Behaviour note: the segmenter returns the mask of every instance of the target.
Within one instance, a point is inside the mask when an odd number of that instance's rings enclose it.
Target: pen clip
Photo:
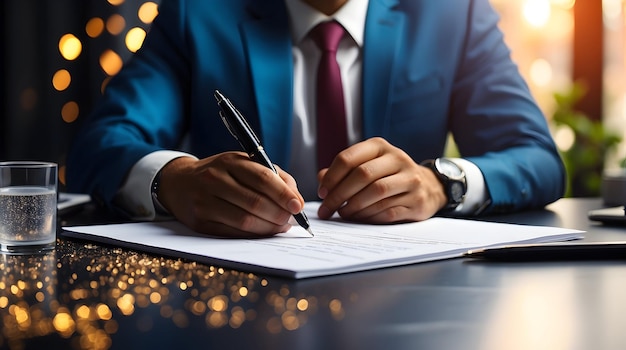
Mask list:
[[[257,145],[260,145],[260,140],[241,112],[231,103],[233,102],[228,101],[228,102],[232,108],[236,113],[237,118],[240,119],[241,123],[244,127],[245,128],[245,132],[247,133],[253,138]]]
[[[223,123],[226,127],[229,132],[235,139],[239,141],[238,135],[234,132],[233,131],[231,127],[229,122],[228,122],[227,118],[225,118],[223,111],[219,111],[219,115]]]

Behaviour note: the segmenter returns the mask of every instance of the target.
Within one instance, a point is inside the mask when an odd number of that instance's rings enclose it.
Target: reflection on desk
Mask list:
[[[315,296],[292,292],[288,286],[251,274],[169,258],[82,243],[80,247],[69,241],[58,240],[56,250],[45,255],[31,256],[2,255],[0,266],[0,317],[3,323],[2,343],[12,348],[23,348],[29,338],[55,335],[67,340],[74,348],[107,349],[112,346],[111,335],[116,334],[121,326],[134,328],[139,333],[152,332],[158,317],[181,329],[201,323],[208,329],[228,328],[237,329],[247,322],[260,321],[265,325],[265,331],[271,334],[295,330],[307,324],[307,318],[322,309],[337,321],[344,315],[342,300],[324,295]],[[150,310],[150,314],[133,319],[129,318],[139,309]],[[274,312],[259,314],[260,304]]]
[[[488,263],[457,259],[302,280],[283,279],[240,272],[196,263],[59,237],[55,251],[42,256],[0,256],[0,348],[13,350],[52,349],[362,349],[565,350],[626,350],[626,263],[617,261],[577,262]],[[483,218],[491,221],[568,227],[587,231],[584,241],[626,240],[626,229],[589,222],[586,217],[587,210],[601,207],[600,199],[563,199],[543,210]],[[88,210],[72,222],[100,222]]]

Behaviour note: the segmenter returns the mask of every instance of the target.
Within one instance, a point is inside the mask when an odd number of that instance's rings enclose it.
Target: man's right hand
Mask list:
[[[244,152],[226,152],[199,160],[187,156],[175,159],[162,168],[158,197],[162,205],[177,219],[197,232],[226,237],[249,237],[270,236],[274,234],[287,231],[291,226],[289,222],[293,215],[303,211],[304,200],[297,189],[296,183],[292,176],[277,167],[278,176],[272,170],[252,161]]]

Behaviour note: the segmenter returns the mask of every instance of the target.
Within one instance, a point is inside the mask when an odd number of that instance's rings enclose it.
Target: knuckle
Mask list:
[[[387,208],[387,202],[386,200],[382,200],[374,203],[373,205],[375,212],[385,212]]]
[[[245,202],[247,207],[246,209],[251,212],[258,212],[263,206],[263,198],[259,195],[253,192],[252,192],[247,196],[246,197]]]
[[[359,177],[364,179],[367,180],[372,180],[374,177],[374,173],[373,169],[369,166],[368,166],[364,164],[359,166],[354,170],[358,175]]]
[[[383,212],[384,218],[387,222],[396,222],[401,220],[401,217],[400,208],[396,207],[393,207],[389,208]]]
[[[383,138],[379,136],[375,137],[374,136],[373,141],[374,141],[380,145],[384,145],[389,143]]]
[[[389,192],[390,194],[390,187],[388,183],[384,181],[377,181],[372,184],[372,189],[376,195],[376,196],[381,197],[386,197]]]
[[[221,155],[221,156],[217,158],[217,163],[220,164],[220,163],[225,165],[226,166],[231,166],[236,163],[240,160],[240,158],[239,154],[232,152],[228,152]]]
[[[349,149],[341,152],[336,156],[334,161],[338,163],[343,166],[349,165],[351,162],[352,157],[353,159],[352,153]]]
[[[262,185],[268,184],[275,179],[276,175],[276,174],[269,169],[263,169],[263,171],[261,171],[257,172],[258,180]]]
[[[239,223],[239,229],[245,232],[253,232],[257,224],[257,218],[250,214],[245,214],[240,218]]]
[[[208,167],[206,168],[201,170],[200,173],[200,177],[211,182],[218,178],[219,176],[219,172],[220,172],[217,168],[213,167]]]
[[[422,177],[417,173],[412,173],[407,179],[409,188],[412,189],[419,189],[419,187],[422,183],[423,181]]]

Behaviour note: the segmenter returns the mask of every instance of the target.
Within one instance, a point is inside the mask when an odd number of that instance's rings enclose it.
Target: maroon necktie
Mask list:
[[[348,146],[347,138],[346,117],[343,90],[339,66],[336,60],[336,53],[339,42],[344,34],[344,29],[340,24],[334,21],[319,23],[310,33],[311,37],[322,52],[317,74],[316,102],[317,118],[317,153],[318,169],[328,167],[336,155]]]

